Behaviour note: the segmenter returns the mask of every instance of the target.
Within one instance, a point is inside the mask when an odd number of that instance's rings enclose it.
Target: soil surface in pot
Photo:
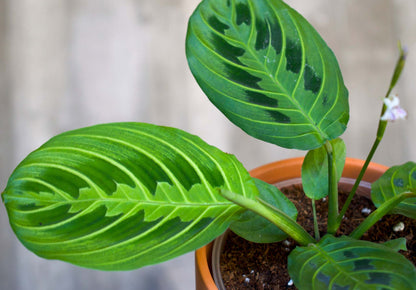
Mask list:
[[[226,289],[297,289],[291,285],[289,275],[287,271],[287,258],[291,250],[297,246],[291,238],[278,243],[266,244],[258,244],[249,242],[230,232],[221,257],[221,271]],[[414,238],[416,231],[416,221],[399,215],[390,215],[385,217],[367,232],[362,239],[382,242],[402,237],[406,237],[408,251],[400,252],[416,266],[416,242]],[[376,209],[368,198],[356,196],[351,204],[350,209],[346,214],[337,235],[349,234],[369,215],[369,211]],[[312,211],[310,200],[306,198],[300,185],[281,190],[294,202],[298,210],[298,222],[313,235],[313,218],[309,215]],[[322,235],[326,232],[327,201],[320,201],[316,204],[320,228]],[[392,228],[401,222],[404,224],[404,230],[395,232]],[[340,206],[344,203],[347,194],[340,194]]]

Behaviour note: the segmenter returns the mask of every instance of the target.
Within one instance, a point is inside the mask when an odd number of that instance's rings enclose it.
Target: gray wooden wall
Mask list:
[[[204,97],[188,70],[184,53],[184,43],[187,19],[199,0],[0,0],[0,181],[2,190],[10,173],[22,158],[55,134],[67,130],[98,123],[117,121],[142,121],[178,127],[199,135],[208,142],[236,155],[249,169],[282,158],[304,155],[304,152],[286,150],[252,139],[230,124]],[[397,41],[401,40],[409,49],[408,61],[403,78],[396,90],[409,113],[408,121],[393,124],[388,128],[385,140],[375,158],[377,162],[392,165],[416,158],[414,126],[416,125],[415,111],[416,97],[416,0],[287,0],[314,24],[333,49],[338,58],[350,93],[351,119],[348,130],[343,137],[348,147],[348,156],[364,158],[372,142],[383,97],[386,90],[397,55]],[[193,254],[164,264],[125,273],[110,273],[87,270],[59,262],[42,260],[25,250],[18,242],[9,228],[4,206],[0,205],[0,289],[8,290],[137,289],[193,289]]]

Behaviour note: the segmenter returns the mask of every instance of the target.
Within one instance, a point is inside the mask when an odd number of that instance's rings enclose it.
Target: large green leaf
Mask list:
[[[326,235],[318,244],[312,244],[307,247],[297,247],[289,256],[288,267],[289,273],[295,284],[299,289],[404,289],[415,289],[416,281],[416,267],[402,255],[385,245],[344,237],[336,238],[330,235]]]
[[[114,123],[94,126],[64,133],[53,138],[23,160],[14,171],[2,196],[8,212],[11,225],[17,236],[27,248],[43,258],[59,259],[85,267],[107,270],[127,270],[164,261],[201,247],[225,231],[231,222],[242,209],[220,196],[219,189],[223,188],[252,198],[259,193],[253,180],[234,156],[225,153],[203,142],[200,138],[176,129],[140,123]]]
[[[389,168],[377,181],[372,184],[372,190],[371,197],[374,204],[378,207],[387,201],[405,192],[416,192],[416,163],[412,162],[407,162],[407,163]],[[416,219],[416,198],[408,198],[401,202],[393,211],[393,213],[397,213]]]
[[[328,163],[328,156],[324,145],[322,147],[309,151],[306,155],[302,167],[302,179],[303,189],[305,193],[309,198],[317,200],[324,198],[328,195],[329,182]],[[340,180],[345,163],[346,155],[346,146],[342,139],[338,138],[330,141],[333,149],[333,158],[335,159],[337,175],[337,180]]]
[[[336,58],[324,41],[309,23],[300,15],[281,0],[204,0],[195,11],[189,21],[186,45],[186,50],[189,66],[198,83],[209,98],[230,120],[249,134],[262,140],[288,148],[294,148],[308,150],[320,147],[325,141],[334,139],[343,133],[349,118],[348,96]]]
[[[247,211],[239,217],[240,218],[230,225],[230,229],[235,233],[247,240],[258,243],[269,243],[281,241],[289,236],[275,225],[263,217],[251,211]],[[293,219],[296,220],[298,212],[294,204],[274,185],[270,184],[258,179],[254,179],[257,187],[259,190],[259,198],[271,205],[282,210],[286,214]]]

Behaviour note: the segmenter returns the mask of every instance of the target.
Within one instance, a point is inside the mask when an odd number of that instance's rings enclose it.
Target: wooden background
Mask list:
[[[55,134],[67,130],[103,122],[122,121],[140,121],[178,127],[199,135],[208,142],[236,155],[249,168],[287,157],[300,156],[305,152],[285,150],[253,139],[229,123],[205,98],[188,70],[184,53],[184,43],[187,19],[197,4],[195,0],[0,0],[0,182],[2,190],[12,170],[25,156]],[[338,57],[350,95],[351,119],[348,130],[343,136],[348,148],[348,157],[365,158],[373,138],[382,102],[397,56],[397,40],[408,46],[409,55],[404,74],[396,90],[409,113],[408,121],[395,123],[388,127],[385,140],[375,158],[376,162],[392,165],[416,158],[414,126],[416,97],[416,0],[287,0],[289,4],[296,8],[318,29]],[[111,273],[86,270],[59,262],[39,259],[21,246],[9,228],[4,206],[0,204],[0,289],[8,290],[137,289],[194,289],[193,254],[163,264],[125,273]]]

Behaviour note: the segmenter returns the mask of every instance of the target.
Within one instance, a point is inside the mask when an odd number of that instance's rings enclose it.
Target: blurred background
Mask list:
[[[0,0],[0,188],[4,189],[8,177],[17,164],[30,152],[59,132],[99,123],[119,121],[138,121],[178,127],[200,136],[207,142],[235,155],[250,169],[279,159],[305,155],[305,152],[285,150],[254,139],[246,135],[227,120],[211,105],[198,87],[188,69],[184,52],[184,44],[188,18],[199,1],[192,0]],[[343,137],[350,157],[365,158],[374,138],[383,98],[388,86],[398,54],[397,43],[399,39],[409,49],[409,55],[403,76],[395,90],[409,113],[408,120],[390,124],[374,161],[388,166],[416,159],[414,128],[416,124],[416,0],[287,0],[313,24],[337,55],[350,96],[351,115],[349,126]],[[4,206],[0,204],[0,289],[4,290],[143,289],[194,289],[193,253],[163,264],[128,272],[103,272],[88,270],[59,262],[42,260],[22,247],[10,229]]]

